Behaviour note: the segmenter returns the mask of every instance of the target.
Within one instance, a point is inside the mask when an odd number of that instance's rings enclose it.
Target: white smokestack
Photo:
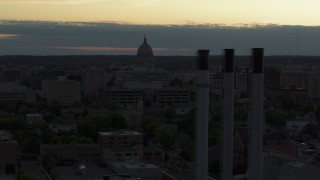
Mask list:
[[[263,180],[263,121],[264,123],[263,116],[263,84],[264,80],[263,75],[263,54],[264,48],[252,48],[253,64],[253,68],[251,84],[252,89],[251,94],[251,112],[249,124],[250,130],[249,128],[250,135],[249,133],[250,138],[249,153],[249,159],[248,180]]]
[[[198,180],[207,180],[208,164],[208,122],[209,100],[209,75],[208,66],[209,54],[209,50],[198,50],[198,58],[199,63],[198,72],[198,77],[197,100],[197,108],[196,131],[196,159],[196,167],[197,165],[196,178]]]
[[[222,155],[223,153],[222,170],[222,174],[223,180],[233,180],[233,125],[233,121],[234,99],[234,71],[233,67],[234,59],[234,49],[226,49],[224,50],[225,54],[224,79],[224,102],[223,113],[224,111],[223,118],[223,150]]]

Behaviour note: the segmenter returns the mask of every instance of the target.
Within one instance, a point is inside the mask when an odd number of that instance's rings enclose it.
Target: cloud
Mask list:
[[[89,4],[94,3],[105,2],[109,0],[0,0],[0,3],[20,3],[37,4]]]
[[[1,34],[0,32],[0,39],[4,39],[13,38],[18,36],[20,35],[14,34]]]
[[[55,54],[70,54],[74,55],[79,54],[112,54],[135,55],[138,47],[142,44],[144,33],[147,34],[148,42],[154,50],[156,55],[194,55],[195,49],[209,49],[213,55],[220,55],[223,48],[234,48],[237,55],[246,55],[250,54],[250,49],[256,47],[261,47],[265,48],[266,55],[295,55],[297,50],[296,45],[297,29],[299,29],[299,51],[300,55],[320,55],[319,46],[320,48],[320,26],[308,27],[310,26],[282,26],[273,24],[267,25],[238,26],[234,27],[216,24],[200,24],[172,25],[163,26],[159,25],[139,25],[114,22],[56,22],[34,21],[8,21],[2,20],[0,23],[0,33],[5,40],[0,41],[1,55],[18,54]]]

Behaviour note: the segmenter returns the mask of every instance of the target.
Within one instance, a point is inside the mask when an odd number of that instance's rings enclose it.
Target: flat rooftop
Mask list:
[[[0,142],[2,142],[12,140],[11,134],[7,131],[5,130],[0,130]]]
[[[143,168],[147,169],[151,168],[152,169],[158,168],[157,166],[153,164],[139,163],[125,163],[127,164],[123,164],[123,168],[124,167],[128,169],[139,169]]]
[[[143,135],[139,132],[133,131],[119,131],[115,132],[98,132],[98,135],[104,136],[117,135]]]

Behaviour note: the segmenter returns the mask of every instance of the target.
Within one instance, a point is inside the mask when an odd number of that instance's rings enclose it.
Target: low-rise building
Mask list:
[[[39,120],[43,120],[43,115],[41,114],[27,114],[25,115],[26,117],[27,125],[30,126],[32,126],[34,123],[35,122]]]
[[[0,179],[5,178],[12,178],[16,177],[17,171],[17,143],[15,140],[14,141],[9,133],[10,132],[0,130]]]
[[[156,103],[162,105],[191,105],[194,93],[194,92],[192,89],[188,88],[162,88],[164,89],[157,90],[155,93],[156,99]]]
[[[143,156],[144,162],[161,162],[162,160],[162,151],[159,149],[155,147],[146,147],[145,149],[144,147],[144,152]]]
[[[130,162],[127,162],[123,163],[110,163],[109,166],[110,167],[116,172],[120,174],[125,174],[130,176],[130,178],[138,178],[142,180],[161,180],[162,178],[162,172],[160,168],[153,164],[139,163]]]
[[[48,155],[59,161],[64,162],[64,161],[79,162],[86,161],[84,162],[101,161],[101,155],[100,146],[97,144],[43,144],[45,145],[41,145],[41,154],[44,155]]]
[[[111,102],[121,105],[125,105],[128,106],[132,105],[136,105],[140,102],[139,101],[143,99],[143,91],[141,90],[136,89],[118,88],[109,88],[100,91],[100,99],[102,99]]]
[[[75,133],[76,131],[76,126],[77,128],[76,124],[72,123],[51,123],[47,126],[49,126],[49,130],[50,128],[54,134],[64,134]]]
[[[100,146],[101,146],[103,157],[105,160],[112,161],[121,162],[129,160],[133,160],[137,162],[141,162],[143,159],[143,137],[141,133],[133,131],[121,131],[117,132],[98,132],[98,134],[97,139]]]

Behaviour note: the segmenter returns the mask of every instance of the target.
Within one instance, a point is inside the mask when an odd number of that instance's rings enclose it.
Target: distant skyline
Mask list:
[[[320,1],[316,0],[225,0],[0,0],[0,5],[1,19],[10,20],[57,21],[98,22],[96,21],[117,22],[135,24],[151,24],[164,25],[173,24],[177,25],[190,24],[224,24],[228,25],[249,24],[265,24],[294,25],[315,26],[320,25],[320,12],[319,14]]]
[[[136,55],[137,48],[142,44],[144,35],[146,32],[149,44],[152,46],[155,55],[195,55],[196,49],[210,49],[212,55],[220,55],[223,48],[234,48],[236,55],[249,55],[251,48],[258,47],[265,48],[265,55],[304,55],[320,55],[320,26],[286,26],[272,25],[245,27],[237,27],[221,25],[173,25],[169,26],[161,25],[142,25],[111,23],[81,22],[61,22],[39,21],[10,21],[0,20],[0,55]],[[297,51],[297,30],[299,30],[299,38],[298,45],[299,51]]]
[[[220,54],[222,48],[235,48],[238,55],[246,55],[250,53],[249,49],[253,47],[261,47],[266,49],[266,55],[320,55],[319,49],[320,45],[320,13],[318,13],[320,1],[314,0],[271,0],[265,1],[259,0],[138,0],[0,0],[0,55],[14,55],[18,54],[35,55],[92,54],[122,54],[135,55],[138,46],[142,43],[143,35],[147,33],[150,45],[154,48],[155,55],[193,55],[198,48],[212,49],[212,54]]]

